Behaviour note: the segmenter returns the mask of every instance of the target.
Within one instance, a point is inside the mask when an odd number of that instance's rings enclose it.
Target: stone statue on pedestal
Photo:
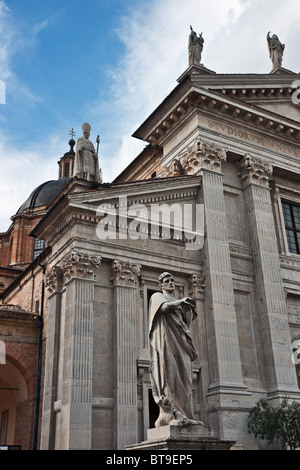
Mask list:
[[[191,30],[189,37],[188,52],[189,50],[189,66],[194,65],[192,64],[200,65],[201,58],[203,47],[204,39],[202,36],[202,32],[201,34],[197,36],[197,33],[193,30],[192,26],[190,26],[190,30]]]
[[[273,66],[273,69],[277,67],[281,67],[283,54],[285,47],[285,45],[281,43],[277,35],[273,33],[272,37],[268,31],[267,38],[268,46],[270,58],[271,58]]]
[[[159,417],[155,423],[155,427],[177,424],[204,424],[193,420],[192,393],[192,363],[197,357],[197,353],[194,347],[188,325],[197,317],[194,300],[186,297],[177,301],[174,296],[175,284],[173,276],[169,273],[165,272],[159,276],[159,281],[162,292],[153,294],[150,300],[149,313],[150,373],[153,397],[160,410]]]
[[[76,149],[74,165],[74,177],[75,177],[96,183],[101,183],[98,157],[93,144],[89,139],[91,128],[91,126],[87,123],[82,124],[83,136],[78,139]]]

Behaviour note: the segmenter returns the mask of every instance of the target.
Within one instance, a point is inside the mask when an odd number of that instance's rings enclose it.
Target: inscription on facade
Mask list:
[[[208,119],[207,124],[208,128],[218,131],[231,136],[234,136],[247,142],[253,143],[261,146],[281,153],[287,155],[294,157],[300,158],[300,151],[295,148],[285,144],[274,141],[265,136],[261,136],[255,133],[249,131],[243,130],[235,126],[219,122],[214,120]]]

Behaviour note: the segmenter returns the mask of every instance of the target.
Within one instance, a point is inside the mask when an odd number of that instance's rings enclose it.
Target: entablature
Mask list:
[[[253,104],[247,103],[224,93],[203,89],[192,89],[188,94],[184,96],[180,102],[153,125],[144,136],[144,139],[155,146],[163,146],[164,141],[168,138],[171,133],[176,131],[179,127],[195,110],[209,114],[214,118],[218,116],[227,118],[236,123],[240,123],[270,134],[283,137],[291,142],[300,143],[300,122],[292,120],[268,110],[262,108]]]
[[[133,205],[141,205],[148,206],[152,204],[162,204],[166,203],[171,204],[179,202],[185,203],[197,199],[202,180],[201,176],[189,176],[185,178],[166,178],[113,185],[105,191],[92,191],[88,193],[73,193],[66,195],[59,205],[47,215],[35,230],[35,236],[46,241],[50,247],[68,230],[69,230],[77,224],[86,224],[96,226],[102,218],[98,211],[99,207],[110,207],[114,210],[119,210],[122,205],[126,204],[126,208],[130,209]]]

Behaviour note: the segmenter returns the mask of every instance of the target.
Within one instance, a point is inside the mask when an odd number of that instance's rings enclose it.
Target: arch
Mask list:
[[[28,389],[26,381],[23,374],[22,374],[17,366],[6,356],[6,364],[0,364],[0,427],[1,445],[16,445],[15,438],[17,422],[18,408],[28,400]]]

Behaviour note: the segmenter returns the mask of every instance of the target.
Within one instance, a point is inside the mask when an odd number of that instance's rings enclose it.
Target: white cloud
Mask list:
[[[5,136],[0,134],[0,145],[1,167],[6,169],[0,172],[0,232],[6,231],[9,227],[11,222],[10,217],[15,214],[31,193],[38,185],[52,179],[57,179],[58,175],[57,154],[57,140],[54,136],[48,143],[48,151],[49,157],[42,162],[40,148],[33,144],[31,148],[25,148],[21,151],[15,148],[6,140]]]
[[[176,80],[188,66],[188,38],[190,24],[197,33],[203,32],[205,41],[202,56],[202,64],[218,73],[269,73],[272,67],[268,53],[266,35],[269,30],[277,34],[282,42],[286,43],[283,66],[292,70],[299,68],[298,47],[300,37],[299,22],[299,0],[287,0],[283,3],[279,0],[215,0],[210,2],[190,0],[155,0],[149,4],[125,17],[116,33],[125,46],[125,54],[111,74],[112,83],[110,101],[111,107],[104,118],[110,125],[106,127],[104,138],[112,142],[107,149],[104,171],[104,176],[115,177],[134,158],[133,151],[139,148],[134,139],[129,137],[177,84]],[[94,109],[102,110],[106,107],[101,96],[101,102],[94,105]],[[90,116],[97,122],[96,113]],[[140,150],[145,145],[140,144]]]
[[[110,108],[105,102],[102,96],[88,108],[95,110],[89,114],[98,127],[105,125],[103,140],[113,144],[103,145],[104,159],[104,178],[113,179],[138,154],[133,152],[140,151],[146,144],[137,142],[130,136],[136,129],[170,92],[177,84],[177,79],[188,66],[188,39],[191,25],[199,34],[202,30],[205,40],[205,46],[213,41],[219,30],[226,25],[232,24],[241,15],[245,7],[239,0],[231,0],[227,1],[219,0],[212,2],[189,0],[155,0],[144,5],[140,9],[132,11],[123,20],[116,33],[125,47],[125,53],[116,68],[109,72],[112,84],[109,97]],[[208,60],[204,49],[204,63]]]
[[[300,36],[300,32],[298,27],[300,16],[299,4],[298,0],[287,0],[284,2],[277,0],[253,0],[244,2],[244,8],[236,21],[231,23],[230,29],[226,24],[218,33],[215,39],[208,45],[207,56],[213,69],[219,73],[269,73],[273,67],[269,56],[266,37],[268,31],[277,34],[279,38],[286,46],[283,58],[283,66],[296,72],[300,70],[300,65],[298,47]]]

